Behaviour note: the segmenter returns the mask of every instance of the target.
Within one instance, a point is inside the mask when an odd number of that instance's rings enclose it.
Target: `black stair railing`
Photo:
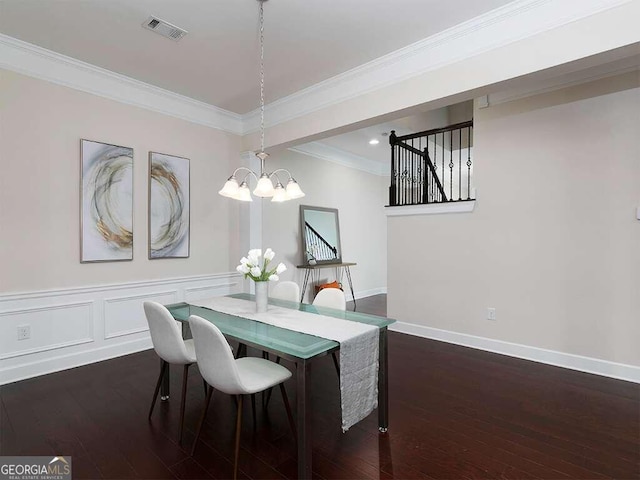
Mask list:
[[[393,130],[388,138],[391,148],[391,183],[389,189],[389,206],[395,206],[438,203],[473,200],[472,195],[472,163],[471,154],[473,134],[473,120],[445,127],[402,136],[397,136]]]
[[[305,222],[305,236],[308,247],[308,252],[317,260],[323,261],[326,260],[332,260],[337,258],[337,247],[333,246],[308,223]]]

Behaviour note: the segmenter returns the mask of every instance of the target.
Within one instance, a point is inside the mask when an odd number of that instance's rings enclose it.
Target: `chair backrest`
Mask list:
[[[193,360],[188,353],[183,340],[180,328],[170,312],[162,305],[156,302],[152,302],[148,301],[143,304],[154,348],[157,354],[164,360],[169,363],[182,364],[192,363]]]
[[[346,301],[344,293],[342,290],[334,288],[324,288],[318,293],[313,301],[313,305],[315,306],[331,308],[339,310],[346,310]]]
[[[215,389],[228,394],[241,394],[246,392],[242,384],[230,346],[221,331],[212,323],[200,317],[193,315],[188,319],[193,337],[197,361],[200,372],[205,381]]]
[[[290,301],[293,302],[300,302],[300,289],[297,283],[292,281],[281,281],[283,282],[278,282],[272,290],[269,296],[272,298]]]

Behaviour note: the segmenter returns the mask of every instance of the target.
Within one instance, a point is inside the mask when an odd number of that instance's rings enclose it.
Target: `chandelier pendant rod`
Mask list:
[[[257,155],[261,162],[261,175],[265,174],[265,163],[266,155],[264,151],[265,139],[265,127],[264,118],[265,108],[264,85],[264,39],[264,11],[263,9],[265,0],[259,0],[260,4],[259,16],[260,28],[260,99],[261,107],[260,111],[261,115],[261,121],[260,125],[261,133],[261,150],[259,155]]]
[[[260,61],[260,151],[254,154],[260,159],[260,175],[256,175],[253,171],[245,167],[240,167],[228,178],[223,187],[218,193],[223,196],[242,201],[252,202],[251,193],[247,180],[251,175],[258,181],[253,194],[259,197],[272,197],[272,202],[281,202],[302,197],[305,195],[294,178],[288,170],[280,168],[271,173],[266,173],[265,162],[269,155],[265,151],[265,101],[264,88],[265,84],[264,65],[264,4],[265,0],[259,0],[259,13]],[[289,178],[285,188],[279,179],[278,172],[285,172]],[[235,174],[241,171],[247,172],[239,185]],[[276,181],[275,187],[272,181],[272,176]]]

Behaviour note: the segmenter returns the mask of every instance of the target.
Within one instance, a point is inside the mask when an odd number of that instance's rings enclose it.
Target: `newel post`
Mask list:
[[[389,137],[389,142],[391,149],[391,169],[390,176],[389,199],[389,205],[394,206],[397,204],[396,199],[396,177],[395,173],[396,169],[395,160],[395,154],[397,139],[396,135],[395,130],[391,130]]]

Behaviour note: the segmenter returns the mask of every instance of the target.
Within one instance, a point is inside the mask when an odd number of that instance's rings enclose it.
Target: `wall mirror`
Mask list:
[[[338,213],[338,209],[301,205],[300,208],[300,216],[302,237],[303,263],[309,265],[332,263],[340,263],[342,258],[341,251]]]

